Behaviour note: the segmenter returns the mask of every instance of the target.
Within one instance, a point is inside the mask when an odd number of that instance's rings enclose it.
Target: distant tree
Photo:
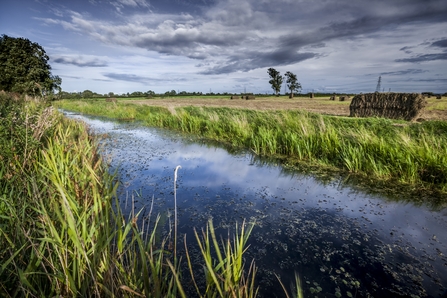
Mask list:
[[[22,93],[38,96],[45,96],[50,94],[54,94],[54,90],[61,91],[60,85],[62,81],[60,77],[51,75],[51,67],[48,63],[49,59],[44,49],[38,43],[34,43],[27,39],[23,38],[13,38],[3,34],[0,38],[0,90]]]
[[[81,96],[84,98],[92,98],[94,94],[91,90],[85,90],[83,91]]]
[[[165,92],[165,95],[172,96],[174,96],[178,93],[174,90],[169,91]]]
[[[295,90],[298,94],[302,88],[300,83],[298,82],[297,77],[297,76],[289,71],[288,70],[285,74],[287,86],[289,89],[291,93],[291,98],[293,98],[294,92]]]
[[[114,92],[109,92],[108,95],[108,97],[112,97],[115,96]]]
[[[148,91],[144,93],[146,94],[144,95],[149,96],[154,96],[155,94],[155,92],[151,90]]]
[[[140,97],[146,95],[142,92],[140,91],[137,91],[133,92],[129,95],[132,97]]]
[[[283,78],[277,70],[273,68],[269,68],[268,71],[268,73],[271,79],[269,81],[273,90],[275,91],[276,96],[279,96],[279,93],[283,82]]]

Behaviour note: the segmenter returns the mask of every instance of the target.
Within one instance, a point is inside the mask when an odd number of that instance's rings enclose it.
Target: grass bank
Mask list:
[[[185,297],[184,284],[195,284],[193,291],[201,297],[255,297],[257,292],[254,280],[256,271],[254,266],[244,266],[243,256],[252,225],[237,227],[232,241],[218,243],[211,221],[203,233],[195,232],[201,251],[206,274],[198,274],[191,269],[199,264],[191,264],[189,253],[182,257],[188,261],[182,262],[176,251],[178,239],[166,238],[161,240],[157,232],[158,217],[145,227],[138,224],[138,212],[126,219],[114,199],[117,185],[97,152],[98,146],[83,124],[65,119],[50,106],[33,99],[16,98],[1,91],[0,97],[0,292],[3,297]],[[182,276],[180,266],[189,267],[190,277]],[[204,279],[204,287],[197,286],[195,280]],[[168,242],[175,243],[173,251]]]
[[[149,126],[164,127],[227,143],[234,146],[247,148],[259,155],[280,157],[289,165],[304,164],[321,168],[340,171],[362,177],[375,183],[392,185],[398,188],[404,187],[416,193],[438,196],[447,193],[447,121],[428,121],[420,123],[411,123],[378,118],[356,118],[328,116],[295,110],[269,111],[258,111],[242,109],[199,107],[182,107],[169,109],[158,107],[118,103],[107,105],[103,102],[81,101],[59,101],[56,106],[64,109],[113,118],[130,118],[139,120]]]

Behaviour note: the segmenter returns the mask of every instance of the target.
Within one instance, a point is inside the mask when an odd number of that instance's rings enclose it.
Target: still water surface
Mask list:
[[[182,167],[178,172],[177,197],[179,208],[179,233],[186,234],[191,252],[198,251],[194,246],[193,228],[202,229],[210,217],[223,235],[234,229],[236,222],[256,220],[256,225],[249,241],[250,246],[246,255],[247,263],[254,259],[258,267],[258,283],[262,297],[284,297],[275,275],[279,275],[287,288],[293,280],[295,271],[300,275],[306,297],[439,297],[447,287],[447,209],[433,211],[426,207],[391,201],[385,197],[363,193],[343,184],[341,179],[334,178],[330,182],[296,172],[285,171],[281,167],[258,158],[249,152],[230,152],[217,145],[191,141],[186,137],[165,130],[142,127],[134,123],[118,123],[102,118],[94,118],[66,112],[67,117],[79,119],[87,123],[94,133],[109,135],[103,142],[102,154],[110,163],[111,169],[117,171],[121,185],[119,189],[120,202],[127,212],[131,212],[131,205],[137,211],[144,207],[148,210],[153,199],[154,203],[154,213],[163,215],[167,223],[172,220],[173,200],[173,171],[178,164]]]

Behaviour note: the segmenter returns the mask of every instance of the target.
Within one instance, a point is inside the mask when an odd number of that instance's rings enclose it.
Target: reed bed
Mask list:
[[[248,148],[259,155],[278,156],[285,159],[288,164],[307,164],[331,168],[381,181],[397,182],[419,191],[433,191],[445,193],[447,182],[447,123],[439,121],[428,121],[421,123],[415,123],[379,118],[357,118],[326,116],[302,111],[259,111],[238,109],[199,107],[188,107],[176,108],[175,114],[164,108],[144,106],[123,105],[119,104],[115,107],[116,112],[101,113],[97,103],[76,102],[62,101],[57,104],[64,109],[79,111],[84,113],[112,117],[122,109],[134,114],[135,118],[151,126],[164,127],[227,143],[235,146]]]
[[[124,218],[119,202],[114,201],[117,184],[113,175],[108,174],[106,166],[98,154],[98,144],[83,124],[66,119],[49,106],[41,103],[13,99],[4,94],[0,94],[0,150],[0,236],[0,292],[3,297],[187,297],[183,287],[185,280],[181,274],[181,257],[169,248],[168,241],[179,241],[175,232],[175,239],[161,238],[157,234],[160,217],[156,216],[152,225],[139,226],[141,211]],[[211,221],[201,239],[196,232],[198,244],[202,249],[203,257],[200,261],[207,269],[207,275],[213,278],[206,280],[204,293],[196,292],[202,297],[255,297],[257,292],[254,283],[255,272],[253,265],[246,270],[243,260],[247,240],[252,228],[246,231],[243,224],[240,231],[236,230],[233,241],[218,243]],[[216,252],[223,250],[216,261],[209,253],[212,247]],[[193,268],[190,255],[187,254],[189,268],[195,283]]]

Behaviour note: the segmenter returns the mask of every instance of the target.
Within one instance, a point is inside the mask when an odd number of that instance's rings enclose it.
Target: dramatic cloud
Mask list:
[[[446,53],[428,54],[423,54],[415,56],[410,58],[398,59],[394,60],[397,62],[405,62],[418,63],[431,61],[440,60],[447,60],[447,51]]]
[[[226,74],[238,71],[247,72],[254,69],[267,67],[287,65],[296,63],[317,57],[317,54],[313,53],[299,53],[296,51],[289,49],[266,52],[249,52],[233,57],[229,61],[220,63],[219,65],[200,72],[202,74]]]
[[[408,69],[406,70],[390,72],[382,72],[381,75],[398,76],[413,74],[419,74],[428,72],[427,70],[417,69]]]
[[[444,40],[438,40],[440,41],[433,42],[431,46],[436,47],[438,47],[447,48],[447,39],[442,39]]]
[[[52,60],[53,62],[63,64],[70,64],[75,65],[81,67],[105,67],[107,66],[107,62],[96,58],[91,59],[87,59],[80,56],[76,57],[66,56],[54,56]]]
[[[335,1],[315,0],[115,0],[108,1],[86,0],[60,3],[54,0],[41,1],[25,0],[33,7],[26,11],[34,24],[27,27],[41,27],[31,33],[41,36],[41,41],[55,44],[49,52],[53,62],[66,65],[64,71],[70,66],[81,68],[94,67],[105,67],[109,69],[90,73],[90,77],[104,75],[123,89],[130,88],[124,82],[144,84],[158,80],[169,88],[168,84],[210,89],[215,84],[227,89],[241,88],[234,78],[241,77],[241,72],[252,77],[264,78],[268,67],[278,68],[283,73],[287,71],[306,73],[301,82],[304,89],[321,90],[328,88],[350,91],[359,91],[371,82],[359,82],[361,77],[365,78],[369,74],[393,76],[397,81],[405,81],[406,76],[423,79],[426,74],[445,76],[447,45],[445,33],[447,9],[447,0],[356,0],[339,0]],[[253,87],[261,91],[269,90],[268,78],[256,80]],[[186,80],[173,81],[168,78],[184,76]],[[145,76],[146,70],[155,64],[150,74],[151,78]],[[409,67],[404,63],[418,63],[418,67]],[[5,23],[12,24],[14,20],[5,18]],[[17,12],[24,13],[16,4]],[[7,17],[8,13],[2,13],[1,17]],[[17,23],[15,28],[20,28],[21,24]]]
[[[118,73],[102,73],[102,75],[108,78],[116,80],[131,82],[148,84],[149,83],[156,83],[168,81],[177,82],[181,81],[185,81],[187,79],[169,78],[152,78],[144,76],[130,74]]]

